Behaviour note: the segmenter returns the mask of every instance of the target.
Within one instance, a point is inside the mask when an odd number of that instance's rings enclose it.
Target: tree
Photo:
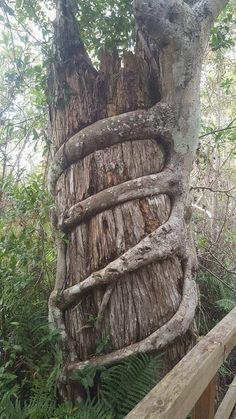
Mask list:
[[[100,70],[95,69],[85,49],[72,5],[68,0],[58,0],[55,25],[54,60],[49,69],[48,86],[51,102],[49,107],[54,153],[49,178],[50,188],[55,197],[56,207],[53,219],[57,228],[58,256],[56,285],[49,302],[51,320],[60,332],[64,364],[61,379],[61,390],[65,397],[71,397],[70,390],[75,394],[79,390],[71,385],[71,374],[87,365],[102,365],[116,362],[132,354],[155,351],[170,347],[169,357],[173,363],[183,354],[191,339],[189,331],[193,321],[198,298],[194,279],[197,266],[197,261],[191,234],[191,202],[189,194],[189,178],[198,142],[199,118],[199,97],[201,65],[211,26],[228,0],[149,0],[134,0],[134,12],[137,28],[137,40],[135,53],[125,52],[122,59],[115,53],[102,52]]]

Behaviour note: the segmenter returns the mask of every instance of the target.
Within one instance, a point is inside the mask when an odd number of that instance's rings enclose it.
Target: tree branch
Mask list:
[[[140,28],[144,25],[145,27],[152,36],[157,37],[160,41],[169,42],[174,39],[174,40],[183,45],[187,29],[194,23],[194,14],[192,9],[188,3],[181,0],[134,0],[133,3],[135,16]]]
[[[216,190],[210,187],[204,186],[194,186],[196,187],[191,186],[190,190],[207,190],[213,193],[219,193],[228,194],[233,191],[236,190],[236,187],[233,187],[229,189],[223,190]]]
[[[195,204],[192,204],[192,207],[197,210],[205,214],[211,219],[212,217],[212,215],[210,211],[206,210],[206,209],[199,206]]]
[[[232,121],[231,122],[227,127],[219,129],[213,130],[200,136],[199,139],[201,139],[207,136],[216,134],[217,133],[233,129],[236,129],[236,126],[232,126],[232,125],[235,121],[236,119],[232,119],[234,120]]]
[[[201,0],[196,4],[197,14],[206,18],[209,18],[211,23],[215,23],[214,22],[222,11],[229,1],[230,0]]]
[[[231,270],[227,268],[226,267],[211,251],[207,251],[214,260],[206,258],[206,257],[200,255],[199,258],[204,260],[209,263],[213,263],[219,265],[223,270],[231,275],[235,275],[236,277],[236,270]]]
[[[236,294],[236,289],[235,289],[225,282],[225,281],[215,274],[210,270],[203,265],[201,264],[199,264],[200,267],[214,277],[225,286],[232,292],[235,294]]]

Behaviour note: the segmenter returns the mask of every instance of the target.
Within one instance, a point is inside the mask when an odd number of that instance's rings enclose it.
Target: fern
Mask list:
[[[78,410],[78,406],[73,406],[73,404],[71,403],[63,403],[65,404],[60,404],[54,411],[52,417],[51,415],[50,419],[74,419],[74,418],[78,419],[78,414],[76,413]]]
[[[56,399],[55,399],[51,396],[53,395],[42,393],[38,399],[34,398],[30,402],[25,409],[25,411],[27,414],[27,418],[34,419],[50,419],[54,413],[56,406]]]
[[[82,419],[113,419],[113,415],[109,407],[105,405],[106,404],[102,401],[92,401],[92,402],[88,400],[88,401],[80,405],[79,409],[78,410],[78,414],[75,418]]]
[[[143,354],[138,356],[133,356],[123,361],[119,364],[110,368],[109,370],[102,374],[101,379],[102,382],[100,394],[101,399],[109,406],[113,413],[115,419],[122,419],[129,411],[133,409],[138,402],[143,399],[156,383],[161,369],[163,365],[160,356],[156,357],[151,357],[146,354]]]
[[[236,301],[231,299],[223,298],[225,299],[223,299],[216,301],[216,305],[222,309],[226,312],[228,312],[232,310],[236,305]]]
[[[7,394],[5,398],[4,396],[0,403],[0,419],[27,419],[28,417],[26,412],[24,408],[23,409],[21,405],[19,399],[15,399],[14,402],[11,399]]]

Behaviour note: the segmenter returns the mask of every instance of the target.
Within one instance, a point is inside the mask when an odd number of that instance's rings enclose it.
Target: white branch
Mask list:
[[[192,204],[192,207],[200,212],[204,213],[205,214],[206,214],[211,220],[212,216],[211,212],[195,204]]]

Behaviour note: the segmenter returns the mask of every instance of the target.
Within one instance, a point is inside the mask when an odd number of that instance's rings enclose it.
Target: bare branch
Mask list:
[[[216,134],[217,133],[222,132],[233,129],[236,129],[236,126],[232,126],[232,125],[235,121],[236,119],[232,119],[234,120],[232,121],[231,122],[227,127],[219,129],[213,130],[200,136],[199,139],[201,139],[207,136]]]
[[[231,270],[226,267],[210,250],[206,252],[209,253],[211,257],[213,257],[214,260],[213,261],[202,256],[199,257],[202,259],[203,259],[209,263],[210,261],[210,263],[214,262],[212,263],[217,263],[224,271],[232,275],[235,275],[236,277],[236,270]]]
[[[202,269],[206,271],[211,275],[213,276],[220,282],[225,286],[232,292],[235,294],[236,294],[236,290],[228,284],[221,278],[215,274],[210,270],[201,264],[199,264],[199,265]]]
[[[204,186],[197,186],[193,187],[193,186],[189,189],[194,190],[207,190],[213,193],[219,193],[228,194],[233,191],[236,190],[236,187],[230,188],[231,189],[221,190],[216,190],[210,187]]]
[[[219,265],[228,273],[234,275],[236,275],[236,271],[234,269],[234,271],[227,268],[226,267],[210,250],[209,252],[210,254]]]
[[[209,211],[195,204],[192,204],[192,207],[197,210],[205,214],[210,218],[212,218],[212,213]]]

